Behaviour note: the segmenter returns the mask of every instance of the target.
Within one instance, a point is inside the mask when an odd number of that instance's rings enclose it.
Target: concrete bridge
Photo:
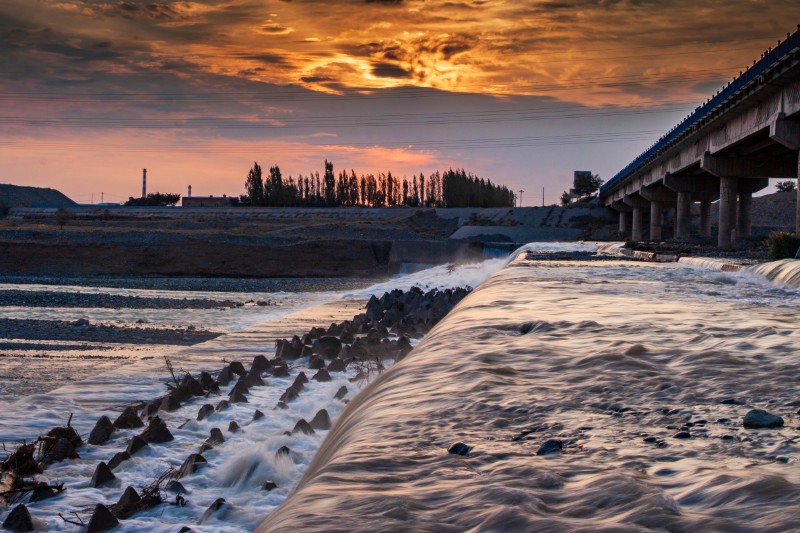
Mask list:
[[[675,235],[678,239],[690,237],[691,204],[700,203],[699,236],[711,237],[711,203],[720,200],[718,245],[723,248],[735,247],[737,238],[749,238],[752,228],[752,194],[768,186],[768,178],[796,179],[800,176],[798,153],[800,149],[800,25],[798,30],[767,51],[749,67],[600,188],[601,202],[619,212],[619,232],[633,240],[661,240],[664,214],[667,209],[675,208]],[[798,207],[795,224],[800,233],[800,187],[798,187]],[[645,225],[649,224],[649,233],[645,233]]]

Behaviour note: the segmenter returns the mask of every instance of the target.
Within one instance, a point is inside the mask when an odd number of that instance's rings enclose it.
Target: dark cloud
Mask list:
[[[330,82],[335,80],[330,77],[324,76],[305,76],[301,77],[301,81],[308,83],[313,83]]]
[[[412,74],[411,72],[396,65],[388,63],[377,63],[372,65],[372,74],[379,77],[394,78],[409,78]]]
[[[179,17],[180,15],[176,5],[185,4],[184,2],[168,3],[144,2],[139,2],[128,0],[120,1],[115,4],[104,4],[96,5],[91,7],[92,11],[103,16],[117,16],[129,19],[137,19],[142,18],[160,21],[166,21],[173,20]]]
[[[390,6],[398,6],[403,4],[405,0],[365,0],[365,3],[370,4],[380,4]]]
[[[254,60],[266,64],[272,65],[276,65],[285,64],[286,60],[283,56],[276,54],[261,53],[263,54],[249,54],[242,56],[243,59]]]

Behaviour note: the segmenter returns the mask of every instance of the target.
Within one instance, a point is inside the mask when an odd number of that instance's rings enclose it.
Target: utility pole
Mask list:
[[[522,205],[522,195],[524,191],[525,190],[520,189],[519,192],[519,206],[521,209]]]
[[[546,188],[542,187],[542,207],[546,206],[545,205],[545,189]]]
[[[104,192],[101,192],[101,204],[104,203]]]

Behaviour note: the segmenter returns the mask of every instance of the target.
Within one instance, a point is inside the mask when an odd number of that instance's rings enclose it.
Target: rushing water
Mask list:
[[[610,261],[587,262],[529,261],[524,253],[473,292],[406,357],[373,382],[348,405],[311,462],[293,495],[264,521],[258,531],[721,531],[795,531],[800,529],[800,470],[798,466],[798,381],[800,374],[799,292],[748,273],[719,272],[685,265]],[[742,427],[743,415],[755,407],[783,416],[787,425],[779,430],[749,430]],[[564,451],[540,456],[536,451],[547,439],[561,439]],[[447,448],[458,441],[472,447],[467,457],[449,454]]]
[[[251,532],[265,516],[288,496],[328,431],[304,434],[285,435],[301,417],[309,421],[324,407],[334,421],[346,404],[333,398],[339,388],[346,386],[348,402],[371,379],[357,379],[358,369],[351,367],[347,373],[332,373],[332,382],[311,382],[287,409],[274,409],[281,394],[302,370],[309,378],[316,372],[305,367],[299,359],[288,378],[269,378],[267,387],[252,387],[246,404],[237,404],[202,421],[195,420],[199,407],[207,402],[215,405],[226,396],[195,399],[174,412],[160,412],[175,438],[171,443],[150,445],[113,471],[118,479],[97,489],[88,486],[95,467],[126,447],[128,441],[142,430],[117,430],[109,443],[101,446],[83,445],[78,451],[80,458],[49,466],[38,479],[52,484],[65,483],[66,490],[56,498],[29,504],[29,509],[39,530],[81,530],[59,518],[60,513],[74,520],[73,510],[87,520],[95,503],[114,504],[128,485],[140,490],[170,467],[178,467],[189,454],[196,452],[214,426],[224,431],[225,443],[203,454],[209,465],[181,481],[186,487],[187,506],[162,505],[123,521],[121,531],[173,532],[188,524],[195,531],[218,532]],[[286,333],[303,335],[311,326],[325,326],[358,313],[369,296],[397,288],[406,290],[416,285],[426,289],[476,285],[505,264],[505,260],[491,260],[483,263],[456,267],[440,266],[356,290],[246,294],[227,293],[185,294],[168,291],[18,285],[4,288],[46,291],[90,290],[104,294],[130,294],[147,297],[197,297],[222,299],[277,299],[281,305],[258,308],[179,310],[136,309],[122,312],[128,321],[137,316],[156,324],[168,323],[172,311],[179,319],[230,333],[191,348],[161,348],[179,368],[191,371],[219,369],[223,360],[240,360],[249,364],[255,354],[274,355],[274,321],[304,316],[305,329]],[[85,438],[100,415],[116,417],[125,403],[155,398],[166,393],[162,358],[127,360],[112,372],[88,373],[86,379],[44,393],[18,398],[6,396],[0,399],[0,439],[10,451],[17,442],[34,439],[52,427],[64,424],[71,413],[73,425]],[[24,319],[39,315],[52,320],[83,316],[95,321],[116,310],[22,308],[11,311]],[[219,497],[228,501],[222,512],[197,525],[202,513]],[[260,489],[265,481],[274,481],[279,487],[269,492]],[[275,456],[281,445],[291,447],[291,456]],[[243,429],[233,434],[225,429],[235,420]],[[254,410],[259,409],[267,416],[254,421]],[[259,317],[262,324],[249,328]]]

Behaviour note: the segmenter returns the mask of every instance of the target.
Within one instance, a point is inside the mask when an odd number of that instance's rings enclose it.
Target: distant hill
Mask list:
[[[0,209],[5,209],[17,207],[31,207],[35,205],[66,206],[77,205],[74,201],[55,189],[14,185],[8,184],[0,184]]]

